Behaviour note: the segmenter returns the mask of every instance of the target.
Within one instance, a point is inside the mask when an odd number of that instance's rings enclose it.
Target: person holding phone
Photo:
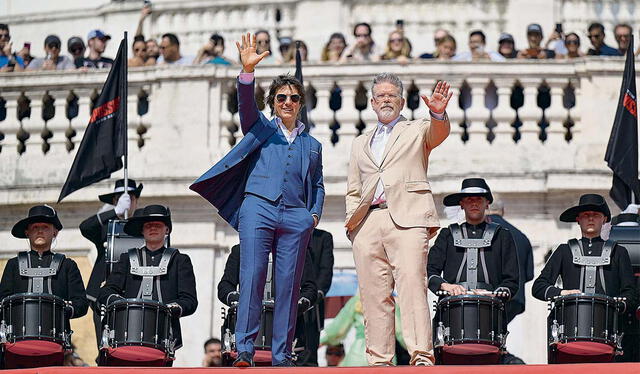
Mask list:
[[[551,34],[544,47],[555,52],[556,54],[556,58],[561,58],[560,54],[561,55],[566,55],[568,52],[564,42],[565,36],[562,23],[556,23],[554,31]]]
[[[494,51],[486,51],[486,35],[480,30],[473,30],[469,35],[468,43],[469,51],[456,54],[453,58],[454,61],[475,61],[482,60],[501,61],[505,61],[505,57]]]
[[[49,35],[45,38],[44,45],[44,50],[47,56],[43,58],[36,58],[28,65],[26,70],[66,70],[75,69],[75,66],[72,60],[67,56],[60,56],[61,48],[61,39],[56,35]]]
[[[0,72],[5,72],[20,71],[24,69],[24,63],[23,59],[16,55],[16,53],[12,53],[12,43],[10,42],[10,38],[9,26],[6,24],[0,24]]]
[[[520,50],[518,54],[517,58],[522,59],[552,59],[556,57],[556,53],[549,49],[541,47],[541,43],[543,39],[543,34],[542,27],[538,24],[533,24],[527,25],[527,39],[529,46],[528,48]]]

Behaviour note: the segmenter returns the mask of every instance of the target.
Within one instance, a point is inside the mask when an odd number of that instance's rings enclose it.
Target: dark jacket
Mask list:
[[[519,314],[523,313],[525,309],[525,283],[534,279],[534,272],[533,253],[531,244],[528,238],[519,230],[500,215],[488,215],[489,222],[496,223],[509,230],[513,237],[518,255],[519,273],[519,287],[518,291],[506,305],[507,319],[508,323]]]
[[[106,242],[108,225],[109,220],[118,219],[114,209],[93,215],[83,221],[80,225],[81,234],[95,245],[97,250],[97,256],[89,280],[87,287],[87,297],[94,302],[98,295],[100,287],[106,279],[107,275],[107,269],[105,261],[105,250],[104,243]]]
[[[490,279],[487,281],[484,277],[481,256],[478,254],[478,281],[490,284],[493,290],[503,287],[509,290],[511,298],[517,293],[519,286],[519,271],[517,254],[514,241],[509,230],[499,226],[492,240],[491,247],[483,249],[486,262],[487,273]],[[427,266],[428,287],[434,293],[440,289],[440,285],[445,282],[452,284],[456,283],[457,274],[462,264],[466,249],[454,246],[453,238],[449,228],[443,228],[440,232],[433,247],[429,250]],[[483,222],[476,226],[463,223],[466,227],[470,238],[481,238],[487,224]],[[460,283],[466,281],[466,265],[461,273]]]
[[[598,49],[590,48],[587,53],[587,55],[598,56],[621,56],[620,52],[616,49],[605,44],[604,44]]]
[[[65,258],[60,267],[56,275],[52,277],[52,290],[48,290],[46,278],[44,283],[45,291],[70,302],[73,310],[69,318],[76,318],[84,316],[87,312],[89,303],[86,297],[84,285],[80,272],[75,262],[69,258]],[[18,257],[10,258],[5,267],[0,284],[0,299],[14,294],[28,292],[29,278],[19,275],[19,268]],[[54,254],[50,251],[44,252],[41,258],[36,251],[31,250],[29,253],[31,263],[31,267],[49,267]]]
[[[160,276],[160,285],[162,297],[162,303],[167,304],[174,302],[181,306],[182,312],[180,318],[194,313],[198,304],[196,290],[196,282],[193,268],[190,258],[186,255],[178,252],[172,258],[169,264],[167,274]],[[113,271],[109,276],[106,283],[99,291],[98,300],[101,304],[107,305],[115,299],[111,295],[119,295],[125,298],[136,298],[142,282],[142,276],[130,274],[130,262],[128,253],[123,253],[118,263],[114,264]],[[148,250],[146,246],[138,250],[138,255],[145,254],[147,266],[158,266],[165,247],[153,252]],[[172,318],[173,335],[176,340],[176,349],[182,346],[182,339],[179,318]],[[158,300],[157,292],[154,281],[153,299]]]
[[[220,301],[230,307],[229,295],[234,292],[238,292],[239,281],[240,259],[240,246],[235,244],[232,248],[226,262],[224,272],[222,278],[218,284],[217,288],[218,290],[217,294]],[[307,250],[306,255],[301,284],[300,296],[308,299],[311,306],[315,303],[317,296],[316,276],[313,267],[310,250]],[[272,291],[276,292],[274,283],[272,281]]]
[[[545,301],[560,295],[562,289],[580,289],[581,266],[574,264],[571,250],[567,243],[563,243],[555,250],[542,270],[540,275],[535,281],[532,288],[532,293],[535,298]],[[627,249],[617,244],[612,251],[610,265],[603,266],[606,291],[604,290],[599,274],[596,281],[596,293],[605,294],[612,297],[627,297],[627,307],[634,307],[637,303],[637,292],[632,268]],[[591,253],[584,253],[590,256],[600,256],[604,242],[600,237],[590,240],[585,238],[581,239],[583,247],[586,251],[591,243]],[[562,288],[556,287],[558,277],[562,278]]]

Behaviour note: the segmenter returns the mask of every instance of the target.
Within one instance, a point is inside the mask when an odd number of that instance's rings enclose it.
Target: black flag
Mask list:
[[[58,203],[65,197],[75,191],[104,179],[109,178],[112,172],[119,170],[123,167],[122,157],[127,154],[126,143],[127,126],[126,119],[127,57],[126,35],[120,44],[116,58],[105,83],[92,111],[89,122],[67,178],[58,199]]]
[[[634,59],[633,35],[631,37],[630,43],[627,49],[624,73],[617,109],[605,156],[605,160],[613,172],[613,181],[610,195],[620,209],[624,209],[640,196],[640,184],[638,180],[638,132],[636,86],[636,79]]]
[[[300,48],[300,41],[296,41],[296,52],[295,56],[296,64],[295,78],[304,86],[302,71],[302,61],[299,48]],[[306,105],[301,108],[300,115],[300,119],[305,125],[305,132],[309,132],[311,124],[308,120]]]

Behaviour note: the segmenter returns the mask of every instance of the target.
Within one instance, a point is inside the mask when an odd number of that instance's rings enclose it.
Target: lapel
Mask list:
[[[371,147],[371,141],[373,137],[377,130],[377,125],[376,123],[376,127],[365,135],[365,145],[364,149],[365,153],[375,165],[378,165],[372,152]]]
[[[297,136],[301,139],[302,151],[302,174],[303,178],[306,178],[308,171],[310,159],[310,142],[309,135],[303,132],[303,133]]]
[[[405,117],[401,116],[396,124],[393,128],[389,138],[385,146],[385,147],[380,165],[383,164],[390,150],[398,138],[401,133],[406,129],[409,123]]]

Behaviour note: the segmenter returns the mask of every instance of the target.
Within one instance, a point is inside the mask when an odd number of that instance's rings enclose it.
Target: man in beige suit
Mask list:
[[[349,167],[346,201],[346,229],[353,246],[354,259],[359,279],[360,293],[363,309],[368,362],[370,366],[390,365],[395,351],[394,318],[395,303],[391,293],[396,288],[401,315],[402,332],[413,365],[432,365],[434,361],[429,312],[427,300],[426,265],[429,239],[438,229],[439,223],[427,176],[428,160],[431,150],[444,141],[449,134],[450,126],[445,110],[452,95],[447,82],[438,82],[431,98],[421,97],[430,110],[430,118],[410,121],[399,115],[405,103],[402,83],[396,75],[382,72],[373,79],[371,104],[379,119],[376,128],[356,138],[353,143]]]

